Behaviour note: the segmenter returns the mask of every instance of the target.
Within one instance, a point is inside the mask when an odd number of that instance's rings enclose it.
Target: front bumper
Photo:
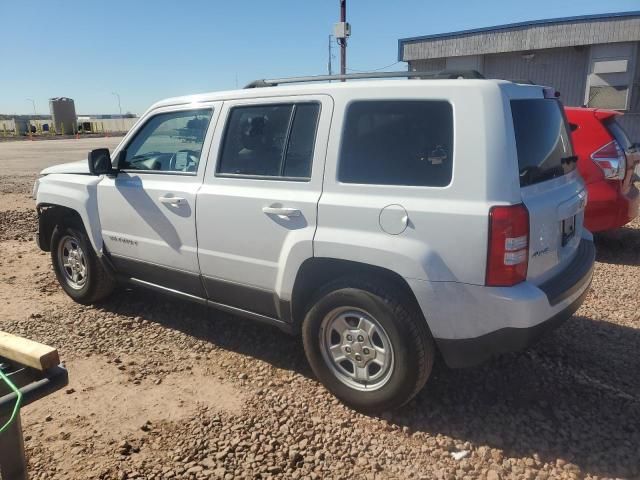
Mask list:
[[[470,367],[481,363],[493,356],[505,353],[524,350],[544,334],[560,325],[578,309],[586,297],[593,274],[595,258],[595,248],[592,240],[583,238],[574,259],[562,272],[540,285],[524,282],[513,287],[487,287],[475,285],[457,284],[442,285],[446,282],[430,285],[426,282],[419,284],[415,281],[409,282],[424,313],[434,338],[447,365],[453,368]]]

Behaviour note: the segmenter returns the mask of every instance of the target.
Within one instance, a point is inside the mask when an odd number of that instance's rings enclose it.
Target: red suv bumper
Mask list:
[[[585,213],[585,225],[588,230],[592,232],[596,232],[618,228],[625,225],[638,216],[640,209],[640,191],[632,184],[627,193],[620,192],[620,182],[612,182],[604,180],[591,184],[587,185],[588,195],[588,201]]]

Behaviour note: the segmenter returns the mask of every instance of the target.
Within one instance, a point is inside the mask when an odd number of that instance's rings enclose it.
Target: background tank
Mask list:
[[[59,134],[63,133],[68,134],[72,134],[76,132],[77,128],[77,118],[73,99],[62,97],[56,97],[49,100],[50,111],[56,131]]]

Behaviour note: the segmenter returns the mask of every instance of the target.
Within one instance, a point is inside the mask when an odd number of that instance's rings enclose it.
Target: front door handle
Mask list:
[[[177,206],[182,205],[186,203],[186,199],[181,197],[168,196],[164,196],[159,198],[159,201],[164,204],[175,206]]]
[[[268,215],[276,215],[282,217],[296,217],[301,216],[301,212],[299,209],[284,207],[278,207],[268,206],[261,208],[263,212]]]

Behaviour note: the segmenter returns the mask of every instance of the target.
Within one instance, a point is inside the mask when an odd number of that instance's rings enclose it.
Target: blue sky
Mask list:
[[[327,69],[327,38],[339,14],[339,0],[213,0],[151,1],[117,0],[76,2],[57,0],[23,2],[0,0],[0,37],[3,43],[0,53],[0,113],[31,113],[32,105],[26,97],[35,99],[38,113],[48,113],[48,97],[67,96],[75,100],[78,113],[116,113],[118,108],[114,91],[120,93],[123,110],[140,114],[154,101],[170,96],[233,88],[257,78],[301,75],[324,74]],[[348,0],[348,19],[352,25],[352,36],[349,43],[347,67],[359,70],[376,69],[397,61],[397,38],[538,19],[640,9],[640,0],[540,0],[534,1],[500,0],[471,1],[449,0]],[[339,67],[339,54],[335,47],[334,70]],[[402,63],[390,69],[405,69],[407,64]]]

